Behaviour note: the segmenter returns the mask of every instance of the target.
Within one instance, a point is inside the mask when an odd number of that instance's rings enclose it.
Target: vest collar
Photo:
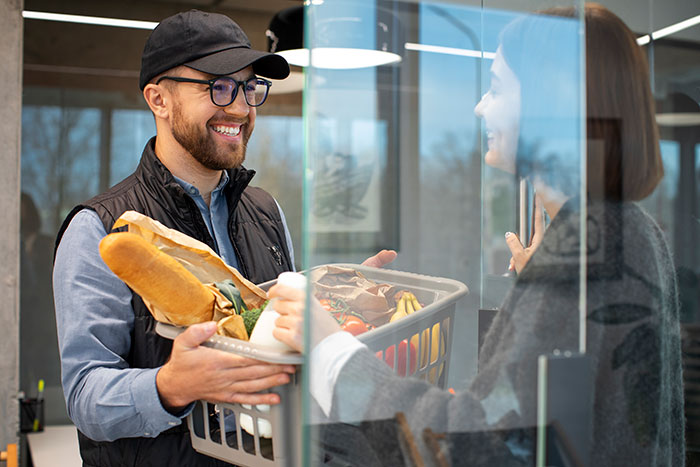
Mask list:
[[[187,210],[189,197],[175,179],[172,174],[157,157],[154,150],[156,138],[154,135],[147,143],[144,149],[140,163],[136,171],[136,175],[147,188],[160,201],[167,204],[171,204],[168,200],[173,200],[170,207],[182,212]],[[228,201],[230,213],[234,211],[243,192],[257,172],[241,167],[226,170],[229,180],[228,184],[224,189]]]

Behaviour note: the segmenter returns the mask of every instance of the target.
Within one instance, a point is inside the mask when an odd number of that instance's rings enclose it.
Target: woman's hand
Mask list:
[[[275,322],[276,327],[273,331],[273,336],[299,352],[304,352],[304,339],[303,335],[304,325],[304,312],[306,291],[282,285],[276,283],[268,292],[268,298],[271,300],[276,298],[274,308],[281,316]],[[310,301],[312,322],[311,327],[311,343],[312,347],[329,335],[342,330],[335,319],[328,311],[324,310],[316,298],[312,297]]]
[[[534,211],[535,209],[533,233],[532,239],[528,247],[524,247],[517,235],[509,231],[505,235],[507,245],[512,253],[512,257],[510,261],[509,270],[514,270],[519,274],[532,256],[541,242],[544,234],[544,212],[541,199],[539,195],[535,195]]]
[[[366,259],[362,263],[362,265],[372,267],[381,268],[395,260],[397,256],[397,252],[393,250],[388,250],[384,249],[379,252],[375,255]]]

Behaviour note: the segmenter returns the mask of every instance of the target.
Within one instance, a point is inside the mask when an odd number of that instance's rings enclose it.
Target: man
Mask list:
[[[55,304],[62,361],[62,379],[69,415],[78,428],[81,453],[85,466],[129,465],[225,465],[192,450],[186,425],[181,422],[197,400],[259,404],[279,404],[279,395],[255,393],[288,382],[294,367],[263,363],[199,346],[217,330],[213,322],[192,326],[173,342],[155,334],[155,323],[140,297],[114,276],[99,257],[98,244],[125,210],[136,210],[207,244],[255,284],[278,277],[279,273],[293,269],[293,253],[284,217],[274,198],[259,188],[247,187],[255,172],[242,167],[247,142],[253,131],[257,107],[265,102],[270,82],[256,75],[283,80],[289,73],[288,63],[279,56],[254,50],[241,28],[226,16],[192,10],[166,19],[152,32],[144,48],[139,86],[155,118],[157,136],[148,141],[136,172],[111,189],[75,208],[68,216],[58,234],[54,273]]]

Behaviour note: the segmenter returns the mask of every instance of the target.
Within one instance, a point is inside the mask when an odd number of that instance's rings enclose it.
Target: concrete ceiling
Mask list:
[[[93,87],[97,90],[133,89],[140,66],[140,53],[149,31],[51,22],[34,20],[25,20],[25,85],[45,85],[50,78],[54,87]],[[29,10],[157,21],[174,13],[192,8],[222,12],[235,19],[247,32],[254,47],[260,49],[268,47],[265,32],[274,13],[290,7],[302,4],[302,0],[119,0],[25,0],[25,9]],[[693,90],[692,95],[700,100],[700,24],[667,38],[673,42],[680,41],[682,46],[658,55],[655,65],[661,85],[656,91],[665,95],[669,83]],[[700,14],[700,0],[651,0],[641,3],[637,0],[599,0],[606,6],[623,18],[634,31],[644,34]],[[564,3],[572,4],[572,0],[446,0],[439,3],[521,11],[530,11]],[[408,4],[417,0],[406,0]]]

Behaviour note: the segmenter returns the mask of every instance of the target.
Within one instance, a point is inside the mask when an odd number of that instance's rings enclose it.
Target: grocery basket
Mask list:
[[[394,285],[401,289],[410,290],[425,307],[411,315],[362,334],[358,338],[387,363],[401,376],[407,375],[423,379],[442,388],[446,386],[453,335],[453,327],[457,300],[469,292],[463,283],[454,280],[392,270],[367,267],[353,264],[332,264],[336,266],[355,269],[372,281]],[[193,448],[199,452],[244,467],[266,467],[301,466],[301,368],[288,385],[274,388],[273,392],[280,395],[281,403],[271,407],[234,404],[216,404],[198,400],[192,413],[187,417]],[[300,354],[271,352],[248,342],[216,335],[203,345],[274,363],[299,364],[304,361]],[[173,339],[184,329],[157,322],[156,331],[162,336]],[[273,280],[259,285],[266,291],[277,281]],[[295,426],[300,429],[288,429]]]

